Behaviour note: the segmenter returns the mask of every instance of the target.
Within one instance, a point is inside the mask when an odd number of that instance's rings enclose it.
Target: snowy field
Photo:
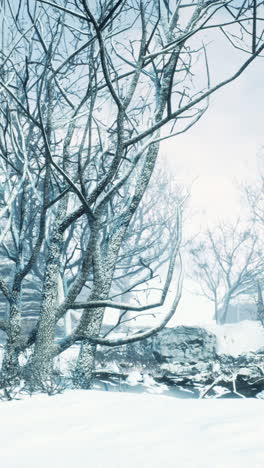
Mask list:
[[[264,399],[192,399],[192,394],[169,389],[163,384],[158,384],[147,374],[143,376],[134,370],[124,385],[112,385],[108,382],[107,386],[102,382],[96,384],[97,390],[88,391],[68,390],[63,394],[50,397],[46,395],[23,396],[21,400],[5,401],[0,402],[0,468],[188,468],[264,468]],[[264,343],[264,332],[257,322],[244,321],[239,324],[211,327],[211,331],[217,334],[217,352],[230,354],[234,356],[259,349]],[[76,357],[76,349],[72,348],[62,355],[58,363],[62,371],[67,372],[68,366]],[[107,388],[112,391],[98,391]]]
[[[219,400],[185,400],[158,395],[136,394],[73,390],[53,397],[42,395],[26,398],[22,400],[1,403],[0,410],[1,423],[0,436],[0,468],[182,468],[264,468],[264,401],[255,399]]]

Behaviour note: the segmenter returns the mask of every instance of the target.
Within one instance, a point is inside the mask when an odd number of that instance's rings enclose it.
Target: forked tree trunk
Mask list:
[[[101,308],[93,309],[83,312],[78,329],[84,338],[82,342],[74,374],[74,382],[77,387],[82,388],[90,388],[92,383],[92,378],[95,360],[96,346],[89,342],[89,337],[98,336],[100,332],[104,316],[105,308]],[[103,300],[109,297],[116,261],[122,240],[126,229],[126,225],[122,225],[109,243],[108,253],[103,256],[100,250],[100,238],[95,241],[94,273],[94,288],[88,300]]]
[[[103,321],[105,308],[99,308],[95,309],[92,309],[84,314],[81,320],[80,326],[84,330],[84,334],[87,339],[82,341],[80,350],[74,374],[74,383],[77,387],[86,389],[90,388],[92,384],[96,350],[96,345],[89,343],[89,337],[95,336],[99,335]],[[111,282],[110,278],[105,278],[105,281],[97,285],[96,289],[88,300],[102,300],[107,298],[110,290]]]
[[[89,312],[90,316],[90,321],[89,325],[87,329],[87,340],[85,340],[81,343],[81,347],[73,377],[75,386],[79,388],[87,389],[91,387],[93,379],[93,374],[95,359],[96,349],[96,345],[89,343],[89,336],[97,336],[100,332],[104,314],[104,309],[97,309]]]

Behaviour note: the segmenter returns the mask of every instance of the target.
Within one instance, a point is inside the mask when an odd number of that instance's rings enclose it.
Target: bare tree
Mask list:
[[[239,218],[234,225],[221,223],[213,230],[208,230],[191,250],[193,268],[191,274],[198,283],[202,294],[209,300],[214,303],[214,312],[217,323],[225,323],[227,318],[230,302],[234,299],[244,294],[248,294],[255,290],[256,279],[263,275],[263,264],[262,251],[260,247],[257,235],[254,229],[254,225],[250,225],[245,228]]]
[[[1,179],[4,190],[1,207],[1,248],[10,271],[7,278],[0,277],[0,289],[6,301],[8,317],[0,325],[8,335],[2,373],[10,379],[19,378],[19,354],[32,346],[31,371],[45,380],[52,372],[54,357],[79,340],[82,344],[75,375],[77,386],[90,387],[96,343],[113,346],[139,340],[158,332],[172,317],[180,300],[182,275],[180,252],[182,206],[178,203],[167,276],[159,301],[153,304],[137,305],[111,300],[111,290],[120,259],[126,250],[125,243],[156,164],[161,142],[186,131],[199,120],[207,109],[210,95],[237,78],[264,49],[261,21],[262,3],[229,1],[187,3],[180,1],[173,6],[168,2],[141,0],[54,2],[46,0],[2,0],[1,6],[2,35],[0,77],[0,137]],[[176,263],[179,277],[174,288],[175,295],[171,308],[159,324],[147,331],[123,338],[100,337],[100,331],[106,307],[122,310],[147,311],[163,305],[172,281]],[[211,84],[206,43],[218,30],[224,39],[247,56],[237,70],[222,81]],[[40,281],[42,291],[38,323],[28,338],[21,335],[21,306],[24,284],[30,276]],[[68,311],[76,309],[83,310],[75,329],[59,343],[55,343],[55,325]],[[77,302],[88,283],[87,301]],[[61,279],[66,286],[63,295],[57,293]],[[134,262],[127,266],[133,270]]]

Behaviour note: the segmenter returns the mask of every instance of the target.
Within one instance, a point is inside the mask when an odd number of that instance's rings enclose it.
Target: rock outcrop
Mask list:
[[[145,340],[131,344],[109,349],[103,347],[98,349],[97,358],[99,362],[113,361],[126,365],[136,364],[148,366],[159,365],[166,363],[172,364],[177,363],[182,364],[213,360],[216,355],[216,336],[203,328],[197,327],[178,326],[178,327],[164,329],[156,335]]]
[[[152,347],[154,355],[159,362],[171,362],[169,363],[178,362],[195,362],[213,360],[216,354],[216,336],[203,328],[195,327],[179,326],[174,328],[166,328],[152,338]]]

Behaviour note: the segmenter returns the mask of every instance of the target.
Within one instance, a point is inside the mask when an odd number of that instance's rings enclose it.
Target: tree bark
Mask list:
[[[82,334],[82,343],[74,375],[74,382],[77,387],[82,388],[90,388],[92,383],[92,374],[94,366],[95,355],[96,349],[96,345],[89,342],[89,337],[98,336],[100,332],[104,316],[105,307],[100,307],[83,312],[78,329],[78,334]],[[116,261],[124,235],[126,231],[128,223],[126,222],[117,229],[109,242],[107,251],[103,254],[99,234],[94,243],[93,265],[94,275],[94,288],[88,300],[103,300],[109,297],[113,275],[115,270]],[[98,227],[100,225],[98,216]]]
[[[63,234],[60,230],[61,221],[65,218],[67,210],[68,196],[65,196],[60,203],[56,219],[54,223],[53,234],[49,249],[44,280],[42,302],[40,312],[40,316],[33,355],[30,364],[30,372],[33,378],[38,378],[42,381],[46,381],[52,374],[53,368],[53,351],[55,335],[56,317],[56,309],[58,298],[58,285],[60,270],[61,249],[64,241]]]
[[[7,386],[5,385],[11,386],[19,384],[21,374],[20,370],[19,359],[20,349],[21,327],[21,285],[17,289],[13,290],[11,299],[9,315],[9,319],[7,333],[8,336],[3,359],[1,373],[1,385]]]
[[[105,308],[98,308],[91,310],[82,317],[80,326],[84,331],[85,338],[82,342],[74,374],[74,384],[79,388],[89,389],[92,384],[92,375],[94,367],[94,363],[96,350],[96,345],[89,343],[89,337],[99,335],[103,320]],[[101,300],[107,298],[110,290],[111,282],[111,278],[105,278],[102,282],[98,284],[95,291],[91,296],[92,300]]]

